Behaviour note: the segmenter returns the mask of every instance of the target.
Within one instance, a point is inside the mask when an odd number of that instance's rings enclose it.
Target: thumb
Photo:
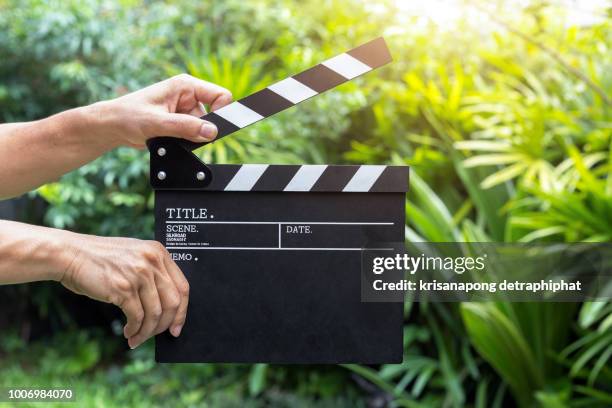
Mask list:
[[[163,114],[158,123],[158,128],[156,134],[168,136],[172,136],[186,139],[197,143],[211,141],[217,136],[217,127],[212,123],[191,115],[175,113]]]

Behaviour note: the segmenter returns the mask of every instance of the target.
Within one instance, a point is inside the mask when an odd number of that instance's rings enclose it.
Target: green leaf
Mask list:
[[[266,375],[268,368],[268,364],[254,364],[251,370],[249,378],[249,395],[255,396],[261,393],[265,387],[266,383]]]
[[[482,166],[491,165],[499,165],[513,163],[522,161],[526,160],[524,156],[519,154],[489,154],[487,155],[479,155],[468,158],[463,163],[466,168]]]
[[[537,390],[543,385],[543,373],[536,363],[535,358],[519,328],[492,303],[462,303],[461,308],[462,316],[471,341],[479,352],[496,370],[500,375],[510,386],[517,401],[522,405],[528,405]]]
[[[484,189],[490,188],[512,179],[518,176],[526,169],[528,165],[522,161],[511,166],[505,168],[487,177],[482,181],[481,185]]]
[[[454,148],[460,150],[481,151],[504,152],[510,152],[513,146],[509,143],[504,141],[497,141],[475,140],[465,140],[463,141],[458,141],[453,144]]]

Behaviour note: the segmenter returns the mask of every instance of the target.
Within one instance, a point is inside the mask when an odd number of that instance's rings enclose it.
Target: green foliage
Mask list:
[[[206,407],[248,407],[257,408],[270,406],[287,407],[309,407],[315,404],[325,407],[357,407],[364,406],[353,391],[342,385],[343,395],[299,390],[311,386],[323,389],[336,382],[331,375],[310,370],[304,371],[309,378],[300,378],[300,385],[291,394],[281,388],[263,388],[251,396],[244,392],[249,375],[249,367],[242,365],[200,365],[190,364],[168,365],[156,365],[153,359],[153,350],[150,343],[125,355],[126,360],[102,365],[93,370],[94,365],[99,362],[104,351],[102,346],[107,340],[99,334],[94,334],[82,331],[69,331],[50,339],[26,344],[14,333],[3,333],[0,354],[3,363],[0,367],[0,375],[3,387],[52,387],[73,389],[77,406],[133,407],[201,406]],[[281,378],[284,368],[278,368],[275,380],[277,385],[289,379]],[[18,404],[25,407],[40,407],[40,402]],[[58,406],[72,407],[76,402],[53,403]],[[0,402],[0,407],[11,407],[11,403]]]
[[[480,354],[496,369],[512,390],[518,403],[524,406],[532,405],[534,396],[549,382],[554,381],[558,369],[550,359],[551,354],[559,353],[559,345],[564,343],[569,329],[574,305],[569,303],[561,304],[524,304],[464,303],[461,309],[466,328],[474,345]]]
[[[456,242],[466,252],[477,242],[608,241],[612,240],[612,116],[608,95],[612,95],[612,31],[609,17],[589,27],[568,26],[564,9],[554,2],[533,1],[526,9],[509,2],[465,1],[463,18],[447,26],[407,14],[399,2],[254,0],[217,2],[77,1],[0,0],[0,121],[30,120],[128,91],[182,71],[228,87],[238,98],[361,42],[385,34],[394,58],[394,64],[198,151],[205,162],[330,163],[408,163],[413,167],[406,210],[406,238],[412,245],[424,241]],[[513,403],[525,406],[610,406],[612,402],[612,307],[610,303],[561,304],[497,303],[444,304],[406,303],[404,362],[394,366],[289,367],[270,365],[155,365],[150,344],[129,353],[118,349],[121,339],[91,331],[66,330],[66,334],[28,344],[15,334],[0,336],[0,375],[4,385],[45,384],[51,386],[74,384],[84,406],[364,406],[502,407]],[[45,220],[48,225],[102,235],[152,237],[152,194],[147,182],[148,154],[123,147],[36,191],[48,204]],[[58,288],[40,285],[25,293],[43,319],[53,319],[53,327],[72,328],[69,310],[62,310]],[[506,27],[474,14],[475,7],[490,10]]]

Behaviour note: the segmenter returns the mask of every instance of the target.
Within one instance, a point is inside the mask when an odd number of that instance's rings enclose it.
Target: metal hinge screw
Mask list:
[[[159,171],[157,175],[158,179],[160,180],[164,180],[166,177],[166,173],[163,171]]]
[[[204,172],[200,171],[201,172],[197,172],[196,176],[197,180],[202,181],[204,180],[206,176]]]
[[[162,147],[160,147],[159,149],[158,147],[157,154],[160,156],[165,156],[166,152],[166,149]]]

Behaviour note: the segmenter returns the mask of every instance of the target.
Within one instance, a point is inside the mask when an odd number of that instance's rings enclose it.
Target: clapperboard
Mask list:
[[[386,242],[404,242],[405,196],[408,184],[408,168],[404,166],[364,165],[273,165],[264,164],[218,165],[203,164],[192,152],[199,144],[161,136],[150,141],[151,163],[151,183],[155,191],[156,239],[166,246],[190,283],[190,300],[187,320],[179,339],[165,333],[156,337],[156,358],[157,362],[376,363],[402,362],[403,305],[399,303],[361,302],[361,254],[364,248]],[[218,125],[218,139],[390,62],[391,58],[384,40],[379,38],[210,113],[202,118]]]

